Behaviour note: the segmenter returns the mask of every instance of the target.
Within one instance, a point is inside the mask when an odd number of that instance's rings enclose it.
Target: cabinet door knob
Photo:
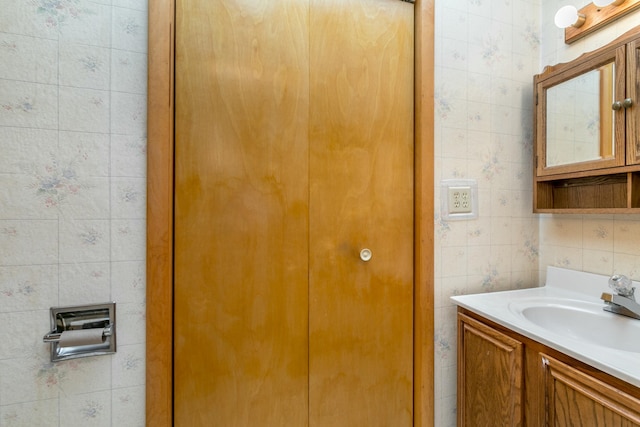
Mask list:
[[[630,108],[633,104],[633,102],[631,98],[627,98],[622,101],[623,102],[617,101],[615,101],[612,105],[612,110],[617,111],[623,108]]]
[[[372,253],[370,249],[366,248],[360,251],[360,257],[362,261],[368,262],[372,257]]]

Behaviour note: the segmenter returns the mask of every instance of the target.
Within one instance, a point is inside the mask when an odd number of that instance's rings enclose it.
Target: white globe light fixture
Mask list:
[[[559,9],[556,14],[554,20],[556,26],[560,28],[566,28],[572,26],[577,28],[583,25],[585,21],[586,17],[584,14],[580,14],[575,6],[568,5]]]

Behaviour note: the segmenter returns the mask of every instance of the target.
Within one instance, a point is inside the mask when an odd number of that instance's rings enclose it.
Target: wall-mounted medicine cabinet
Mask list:
[[[533,209],[538,213],[640,213],[640,108],[637,104],[640,92],[640,25],[609,44],[569,62],[547,67],[541,74],[534,76],[535,104],[534,127],[534,168]]]

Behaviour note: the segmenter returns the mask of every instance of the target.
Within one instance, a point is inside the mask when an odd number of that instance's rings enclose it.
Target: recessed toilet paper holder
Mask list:
[[[51,344],[51,361],[53,362],[76,358],[110,354],[116,353],[116,302],[107,303],[77,306],[57,307],[50,307],[51,331],[43,336],[43,341]]]

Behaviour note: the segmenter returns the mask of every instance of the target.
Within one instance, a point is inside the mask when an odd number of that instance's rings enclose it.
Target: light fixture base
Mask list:
[[[618,6],[623,3],[624,3],[625,0],[593,0],[593,4],[598,7],[617,6]]]
[[[615,0],[612,4],[606,7],[600,7],[590,3],[578,10],[578,13],[586,16],[584,24],[579,27],[571,26],[565,28],[565,43],[570,44],[592,33],[610,23],[640,8],[640,0]]]

